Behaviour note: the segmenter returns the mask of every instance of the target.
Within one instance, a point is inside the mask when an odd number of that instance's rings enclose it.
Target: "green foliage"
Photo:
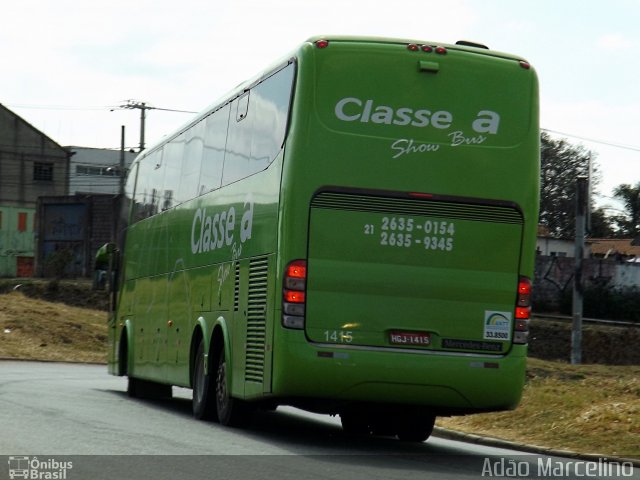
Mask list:
[[[637,237],[640,233],[640,181],[634,187],[629,184],[622,184],[614,189],[614,195],[617,199],[621,200],[624,206],[626,215],[616,217],[616,222],[620,230],[620,236],[624,238]]]
[[[45,262],[45,267],[47,274],[53,276],[58,279],[63,277],[68,267],[73,260],[73,252],[69,249],[61,249],[55,251],[47,256]]]
[[[597,168],[594,162],[595,154],[581,146],[572,145],[563,139],[559,140],[552,139],[548,134],[543,132],[541,136],[541,180],[540,223],[547,226],[551,236],[558,238],[573,238],[575,234],[575,205],[576,179],[580,176],[588,176],[591,171],[591,191],[595,190],[598,181]]]
[[[588,236],[591,238],[612,238],[616,237],[617,233],[614,227],[615,222],[614,218],[607,215],[605,209],[599,208],[591,212],[591,222]]]

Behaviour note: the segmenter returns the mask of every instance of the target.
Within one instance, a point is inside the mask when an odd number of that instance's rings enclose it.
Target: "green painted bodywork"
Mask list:
[[[486,324],[493,314],[513,316],[519,275],[533,276],[539,185],[538,85],[534,69],[522,67],[519,58],[487,50],[448,45],[446,55],[407,50],[407,41],[331,37],[327,48],[317,48],[310,39],[273,71],[292,61],[296,69],[286,139],[278,155],[266,169],[128,226],[118,305],[110,332],[110,373],[119,373],[118,356],[124,330],[129,340],[129,375],[189,387],[195,336],[203,335],[211,352],[214,338],[224,338],[227,357],[232,369],[231,392],[239,398],[297,404],[324,403],[330,412],[349,402],[422,405],[440,413],[466,413],[514,408],[524,385],[526,346],[511,344],[512,325],[497,328],[509,338],[495,340]],[[293,259],[308,260],[305,330],[287,329],[281,325],[283,272]],[[429,345],[392,345],[390,332],[417,332],[431,336]],[[223,225],[215,235],[206,223],[217,215]],[[239,87],[229,98],[235,98],[265,76]]]

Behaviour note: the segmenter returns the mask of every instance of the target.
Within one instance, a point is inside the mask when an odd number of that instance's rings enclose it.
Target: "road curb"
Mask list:
[[[588,454],[567,450],[556,449],[540,446],[523,444],[507,440],[456,431],[440,427],[434,427],[433,432],[433,436],[445,439],[459,441],[497,448],[502,448],[543,455],[564,457],[596,462],[601,459],[605,459],[610,462],[617,462],[621,463],[626,462],[632,463],[636,468],[640,468],[640,459],[609,456],[598,454]]]

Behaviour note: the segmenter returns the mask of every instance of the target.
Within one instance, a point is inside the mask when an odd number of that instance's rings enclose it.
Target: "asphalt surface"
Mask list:
[[[171,479],[175,478],[250,479],[275,477],[279,479],[355,479],[436,478],[440,480],[468,478],[505,478],[503,470],[511,464],[519,468],[519,478],[540,478],[541,461],[544,474],[557,464],[556,473],[563,473],[562,466],[575,460],[525,453],[515,449],[499,448],[435,437],[422,444],[405,443],[391,438],[354,438],[343,434],[338,418],[310,414],[291,408],[281,407],[275,412],[255,414],[250,427],[235,429],[193,419],[191,412],[191,390],[174,388],[174,399],[161,401],[132,399],[126,395],[126,379],[107,375],[105,366],[53,363],[0,361],[0,479],[23,473],[25,461],[43,478],[83,479],[130,478]],[[637,468],[624,478],[640,479],[640,473]],[[569,469],[563,478],[585,478],[573,475]],[[597,478],[622,478],[602,475]],[[58,477],[51,477],[53,470],[58,472]]]

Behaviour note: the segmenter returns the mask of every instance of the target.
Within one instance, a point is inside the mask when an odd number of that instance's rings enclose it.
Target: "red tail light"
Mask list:
[[[519,278],[517,293],[515,312],[515,325],[513,339],[513,344],[524,344],[528,343],[529,328],[529,324],[531,313],[531,280],[527,277],[523,276]]]
[[[304,303],[306,299],[305,298],[305,292],[299,291],[289,290],[285,290],[284,293],[284,301],[286,302],[297,303]]]
[[[300,329],[304,329],[305,318],[305,314],[307,267],[306,260],[294,260],[287,265],[284,272],[283,293],[283,302],[282,323],[286,328]]]
[[[286,276],[294,278],[306,279],[306,261],[302,260],[297,260],[290,263],[287,268]]]

